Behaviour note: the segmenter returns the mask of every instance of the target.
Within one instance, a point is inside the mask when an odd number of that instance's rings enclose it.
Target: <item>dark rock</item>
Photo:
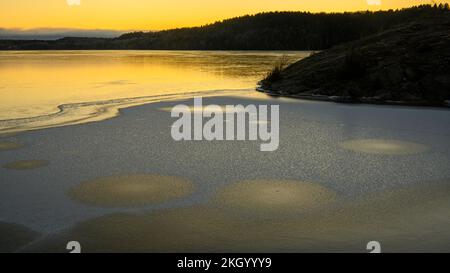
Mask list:
[[[263,88],[282,94],[292,94],[333,96],[335,101],[351,101],[377,103],[393,101],[409,104],[445,105],[445,101],[450,100],[450,11],[443,11],[437,16],[425,16],[415,21],[395,27],[387,31],[323,51],[293,64],[282,71],[279,79],[272,82],[263,82]]]

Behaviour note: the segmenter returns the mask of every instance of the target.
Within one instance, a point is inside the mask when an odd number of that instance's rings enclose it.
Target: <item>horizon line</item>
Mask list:
[[[363,9],[359,10],[339,11],[318,11],[296,10],[282,10],[264,11],[234,16],[232,17],[226,17],[212,21],[208,23],[203,24],[199,24],[191,26],[184,26],[168,28],[154,29],[118,29],[97,27],[93,28],[84,28],[74,27],[60,26],[56,27],[48,26],[40,26],[29,28],[24,28],[18,27],[8,28],[0,26],[0,30],[30,31],[35,30],[68,30],[91,31],[125,31],[136,32],[141,31],[145,32],[152,31],[156,32],[159,31],[165,31],[175,29],[200,27],[222,22],[228,20],[249,16],[254,16],[262,14],[273,13],[304,13],[316,15],[323,14],[335,14],[358,13],[367,12],[372,13],[392,11],[398,11],[421,6],[434,6],[431,4],[424,4],[420,5],[415,5],[407,7],[392,9],[383,9],[381,8],[377,10]]]
[[[116,38],[128,33],[142,32],[146,33],[151,32],[159,32],[189,28],[198,28],[212,25],[239,18],[257,16],[257,15],[275,13],[302,13],[315,15],[328,14],[326,15],[355,13],[373,13],[393,11],[399,11],[422,6],[434,6],[431,4],[424,4],[392,9],[387,9],[371,10],[367,9],[363,10],[347,11],[309,11],[303,10],[299,11],[293,10],[281,10],[265,11],[235,16],[216,20],[209,23],[191,26],[186,26],[152,30],[150,29],[117,29],[99,28],[55,27],[18,28],[5,28],[0,26],[0,40],[17,40],[21,39],[26,40],[38,39],[49,40],[56,40],[67,37],[92,38]]]

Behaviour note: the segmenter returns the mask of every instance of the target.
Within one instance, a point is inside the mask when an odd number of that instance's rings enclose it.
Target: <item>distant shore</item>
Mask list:
[[[30,40],[0,39],[0,50],[152,50],[292,50],[322,50],[340,44],[352,41],[375,34],[399,24],[415,20],[427,14],[432,15],[439,9],[445,8],[445,5],[439,8],[428,5],[422,5],[396,10],[362,11],[339,13],[318,13],[283,11],[261,13],[253,15],[247,15],[224,20],[202,26],[181,28],[146,32],[140,31],[122,34],[114,38],[76,37],[69,35],[63,38],[52,40],[42,40],[36,39]]]

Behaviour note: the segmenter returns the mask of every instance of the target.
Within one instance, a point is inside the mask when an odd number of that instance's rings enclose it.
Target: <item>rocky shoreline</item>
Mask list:
[[[450,27],[450,11],[443,11],[437,16],[424,18],[360,40],[345,44],[320,52],[291,65],[277,73],[272,73],[259,83],[257,90],[271,95],[284,96],[305,99],[349,103],[357,103],[446,107],[450,106],[450,35],[448,31]]]
[[[360,103],[366,104],[385,105],[413,106],[438,107],[446,107],[450,108],[450,100],[446,100],[441,104],[436,104],[430,103],[426,101],[413,101],[415,102],[407,101],[399,101],[383,100],[378,97],[363,97],[356,101],[348,96],[331,96],[316,94],[294,94],[275,92],[265,89],[259,84],[256,89],[257,91],[273,97],[284,97],[297,99],[318,101],[322,101],[340,103],[351,103],[355,104]]]

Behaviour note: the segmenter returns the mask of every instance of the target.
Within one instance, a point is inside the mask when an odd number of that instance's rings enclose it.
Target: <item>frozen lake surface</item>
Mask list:
[[[365,251],[366,242],[380,240],[385,251],[450,251],[450,114],[449,109],[342,104],[268,97],[254,91],[255,82],[285,53],[281,52],[48,52],[0,53],[0,73],[7,76],[0,79],[0,167],[0,232],[0,251],[65,251],[67,241],[79,240],[86,251],[177,252],[201,251],[230,252]],[[274,152],[260,152],[260,141],[207,141],[175,142],[170,135],[174,120],[167,110],[180,103],[193,105],[193,95],[204,96],[203,104],[232,105],[280,105],[280,147]],[[308,56],[305,52],[290,52],[289,58],[296,59]],[[13,132],[40,128],[48,128],[18,133]]]

